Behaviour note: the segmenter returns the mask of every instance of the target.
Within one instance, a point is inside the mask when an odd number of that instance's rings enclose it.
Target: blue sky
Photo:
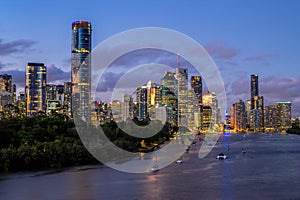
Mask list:
[[[245,100],[249,99],[249,85],[250,73],[258,73],[260,82],[260,95],[264,95],[266,106],[278,100],[291,100],[293,104],[293,110],[294,116],[300,116],[300,55],[300,22],[300,1],[257,1],[171,1],[167,0],[161,1],[63,1],[56,0],[52,1],[23,1],[12,0],[0,2],[1,11],[0,16],[1,20],[0,27],[0,73],[11,73],[20,91],[24,86],[25,76],[24,72],[27,62],[44,62],[48,67],[48,82],[60,83],[70,80],[70,67],[71,23],[76,20],[87,20],[91,22],[93,27],[93,47],[105,39],[119,32],[134,28],[150,26],[163,27],[173,29],[183,33],[193,38],[204,47],[210,54],[219,68],[225,82],[229,105],[241,98]]]

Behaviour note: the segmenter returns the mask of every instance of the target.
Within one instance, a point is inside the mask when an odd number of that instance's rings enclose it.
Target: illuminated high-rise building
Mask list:
[[[240,100],[234,104],[236,105],[235,108],[235,130],[240,131],[244,131],[246,128],[246,114],[245,105],[243,101],[241,100]]]
[[[178,121],[178,100],[177,96],[178,90],[178,82],[176,78],[176,74],[171,72],[165,72],[165,73],[162,79],[161,78],[162,96],[162,104],[167,106],[167,117],[169,122],[173,122],[172,123],[177,125]]]
[[[26,97],[26,115],[29,116],[35,116],[39,111],[46,112],[46,65],[45,67],[43,63],[28,63],[28,64],[26,68],[26,85],[25,89]]]
[[[152,81],[150,81],[147,83],[148,95],[148,106],[150,107],[154,107],[158,104],[161,104],[162,102],[162,88],[161,86],[157,84]]]
[[[187,127],[187,107],[188,97],[187,93],[188,89],[188,70],[185,68],[177,68],[176,71],[176,78],[178,82],[178,125]]]
[[[2,74],[4,75],[0,75],[0,110],[2,110],[2,106],[3,107],[8,104],[12,104],[14,99],[13,93],[12,76],[7,74]]]
[[[291,108],[292,106],[290,101],[286,101],[288,102],[277,102],[275,103],[276,111],[276,127],[279,129],[286,129],[291,128]]]
[[[254,104],[253,109],[258,111],[259,117],[259,129],[262,131],[264,131],[264,100],[263,96],[254,96],[254,102],[253,102]]]
[[[145,120],[148,116],[148,105],[147,96],[148,98],[147,90],[147,86],[141,86],[136,89],[136,93],[137,111],[137,116],[139,120]]]
[[[215,93],[207,92],[203,95],[202,100],[202,104],[205,106],[210,106],[211,108],[212,115],[211,116],[212,123],[213,125],[219,123],[219,113],[217,97],[216,97]]]
[[[254,74],[251,75],[250,89],[251,91],[250,90],[251,96],[251,109],[254,109],[254,97],[259,95],[258,84],[258,75]]]
[[[81,118],[85,119],[89,119],[89,107],[91,103],[91,61],[89,55],[91,52],[92,48],[91,33],[92,35],[91,23],[84,21],[76,21],[72,23],[72,48],[71,46],[72,54],[72,62],[71,79],[72,85],[73,111],[77,113]]]
[[[194,91],[196,96],[198,100],[198,103],[201,104],[202,104],[202,80],[201,76],[191,76],[191,86]]]
[[[264,117],[265,127],[267,131],[269,130],[273,130],[276,126],[276,107],[273,105],[269,105],[271,106],[265,106],[264,111]]]
[[[0,76],[0,91],[5,91],[11,93],[13,92],[12,77],[12,76],[7,74],[3,74],[1,75]]]
[[[71,82],[65,82],[64,85],[64,104],[66,107],[66,114],[70,117],[72,117],[72,111],[71,113],[72,105],[72,86]]]

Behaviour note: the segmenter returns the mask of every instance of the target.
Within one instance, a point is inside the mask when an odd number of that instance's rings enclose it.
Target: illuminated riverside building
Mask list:
[[[133,100],[132,96],[127,94],[123,94],[122,97],[122,121],[126,121],[128,119],[132,119],[133,117]]]
[[[242,132],[246,130],[246,114],[245,103],[241,100],[240,100],[234,104],[234,122],[234,130],[238,132]]]
[[[154,108],[157,104],[161,104],[162,102],[162,90],[161,86],[157,84],[152,81],[149,81],[147,85],[148,99],[148,106],[151,107],[153,106]]]
[[[70,117],[72,117],[72,86],[71,82],[65,82],[64,85],[64,99],[63,103],[66,107],[67,111],[66,109],[66,114]]]
[[[291,106],[292,106],[290,101],[286,101],[288,102],[277,102],[275,103],[276,111],[276,128],[279,129],[286,129],[291,128]]]
[[[185,68],[177,68],[176,71],[176,78],[178,82],[178,125],[187,127],[187,112],[188,114],[187,107],[188,97],[187,93],[188,89],[188,70]]]
[[[5,91],[11,93],[13,92],[12,77],[12,76],[7,74],[3,74],[1,75],[0,76],[0,91]]]
[[[219,123],[219,117],[220,119],[219,115],[220,115],[219,113],[217,97],[216,97],[215,93],[206,92],[203,96],[202,99],[202,104],[205,106],[210,106],[211,108],[212,115],[211,116],[212,124],[214,125],[218,123]]]
[[[0,106],[2,107],[8,104],[10,104],[14,103],[14,93],[12,81],[12,76],[7,74],[3,74],[1,75],[0,76]]]
[[[258,82],[258,75],[256,74],[252,74],[251,76],[250,85],[251,101],[251,109],[254,109],[254,97],[259,95]]]
[[[207,130],[212,128],[211,123],[212,110],[210,106],[202,106],[202,126],[201,130],[203,131],[207,131]]]
[[[165,72],[165,73],[162,79],[161,78],[162,96],[162,104],[167,106],[166,111],[167,109],[167,120],[172,123],[177,125],[178,121],[178,100],[177,96],[178,90],[178,82],[175,76],[175,73],[169,72]]]
[[[137,118],[140,120],[145,120],[148,116],[148,107],[147,102],[148,104],[147,97],[148,97],[147,90],[147,86],[141,86],[136,89],[136,93],[137,111]]]
[[[72,67],[71,72],[72,92],[72,96],[74,105],[72,105],[75,112],[79,114],[81,118],[85,119],[89,119],[89,107],[91,103],[91,61],[89,57],[88,57],[91,52],[92,45],[91,38],[92,31],[90,23],[85,21],[76,21],[72,23],[72,48],[71,46],[72,54]]]
[[[188,98],[187,105],[187,127],[190,129],[195,129],[200,127],[200,113],[199,100],[195,94],[194,90],[192,89],[187,91]]]
[[[202,104],[202,80],[201,76],[191,76],[191,86],[198,100],[198,103],[201,104]]]
[[[39,111],[46,112],[46,65],[45,67],[43,63],[28,63],[28,64],[26,68],[26,85],[25,89],[26,97],[26,115],[29,116],[35,116]]]
[[[265,120],[264,118],[265,126],[265,131],[274,131],[274,129],[276,126],[276,107],[273,105],[269,105],[271,106],[265,106],[264,110],[264,114]]]

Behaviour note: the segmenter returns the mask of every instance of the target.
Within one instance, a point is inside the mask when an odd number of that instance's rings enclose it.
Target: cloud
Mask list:
[[[260,87],[261,93],[269,97],[274,98],[279,98],[283,100],[293,99],[299,96],[300,92],[300,80],[299,78],[291,77],[277,77],[271,76],[265,78],[260,81]]]
[[[102,76],[101,81],[98,85],[97,90],[97,92],[109,92],[113,91],[113,89],[118,80],[120,79],[123,74],[124,73],[118,73],[118,74],[111,72],[107,72]]]
[[[5,68],[5,64],[4,64],[0,62],[0,71],[4,66]]]
[[[214,57],[224,59],[230,59],[238,55],[238,51],[236,48],[230,47],[222,40],[218,40],[210,43],[204,46],[204,47],[209,54]]]
[[[270,59],[274,58],[278,58],[279,56],[279,54],[268,54],[258,53],[260,54],[256,54],[245,58],[244,61],[251,61],[262,62],[266,62]]]
[[[70,81],[71,73],[70,71],[64,71],[60,68],[54,65],[54,64],[51,64],[47,65],[47,83],[62,84],[65,82]]]
[[[37,43],[31,40],[24,40],[26,39],[17,40],[9,42],[3,42],[3,39],[0,39],[0,55],[9,55],[13,53],[20,53],[25,51],[29,48],[34,44]]]

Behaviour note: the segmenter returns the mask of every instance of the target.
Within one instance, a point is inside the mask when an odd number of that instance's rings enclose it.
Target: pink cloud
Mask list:
[[[234,57],[238,54],[238,50],[236,48],[230,47],[222,40],[218,40],[210,43],[204,46],[204,47],[208,53],[212,56],[219,58],[226,59],[230,59]]]

